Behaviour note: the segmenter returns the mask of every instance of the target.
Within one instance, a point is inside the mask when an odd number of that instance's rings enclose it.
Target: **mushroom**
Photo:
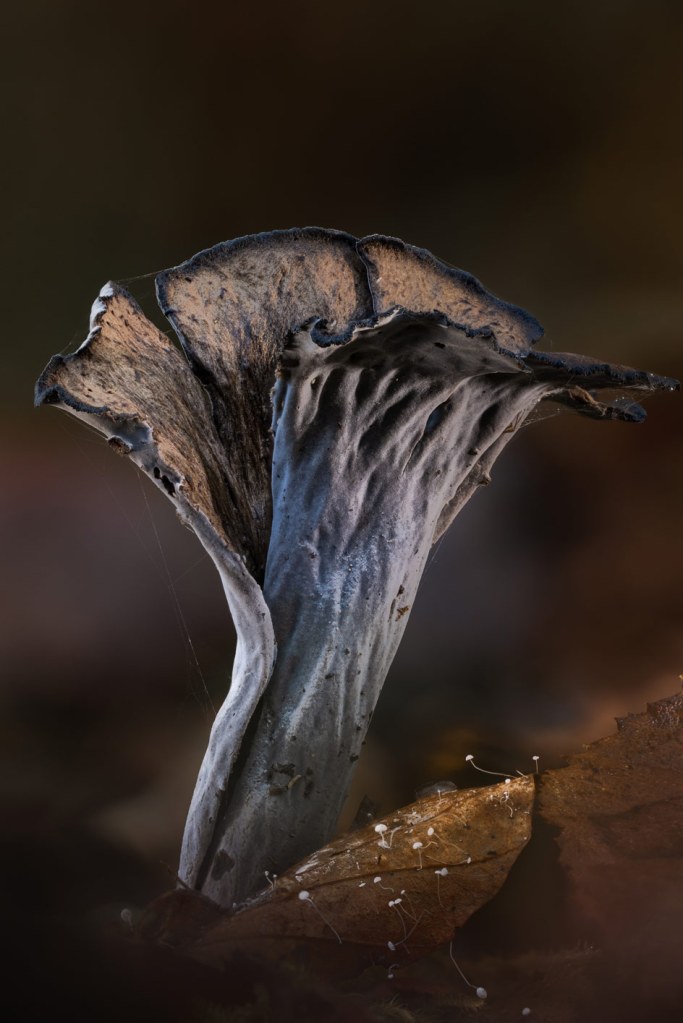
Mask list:
[[[88,422],[133,459],[174,502],[180,518],[193,529],[219,570],[238,637],[230,690],[216,717],[188,815],[180,863],[180,879],[226,907],[241,903],[262,885],[266,870],[278,873],[331,838],[380,691],[408,619],[428,553],[478,486],[487,482],[495,458],[540,401],[551,400],[596,418],[640,421],[645,413],[629,399],[603,403],[594,393],[601,390],[674,390],[677,381],[583,357],[533,351],[543,331],[531,315],[490,295],[477,280],[398,240],[374,235],[359,241],[346,233],[310,228],[254,235],[218,245],[157,276],[158,302],[179,336],[182,352],[149,322],[123,287],[106,284],[93,307],[90,333],[75,354],[53,357],[37,384],[35,402],[55,404]]]

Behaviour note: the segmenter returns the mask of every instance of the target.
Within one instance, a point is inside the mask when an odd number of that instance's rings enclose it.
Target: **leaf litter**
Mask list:
[[[616,733],[591,744],[566,759],[568,766],[478,789],[433,793],[332,843],[265,885],[263,892],[230,915],[195,893],[180,889],[163,896],[148,908],[136,930],[137,939],[166,945],[203,964],[233,973],[244,956],[298,989],[320,983],[321,1019],[349,1010],[360,1018],[413,1021],[484,1020],[499,1023],[528,1017],[550,1023],[600,1023],[678,1020],[683,999],[683,972],[680,968],[683,898],[683,696],[678,694],[618,720]],[[567,921],[558,919],[556,942],[488,954],[467,950],[467,920],[502,890],[510,891],[522,875],[507,876],[531,836],[536,784],[540,791],[536,813],[556,830],[560,867],[567,879]],[[449,943],[461,927],[464,973],[490,992],[484,1003],[465,986],[450,962]],[[544,897],[541,880],[536,891],[527,878],[518,896],[522,906]]]
[[[196,894],[180,891],[166,895],[151,907],[141,925],[141,933],[181,948],[203,962],[219,964],[237,947],[258,949],[259,954],[277,958],[288,956],[295,946],[307,946],[311,952],[330,945],[349,947],[342,955],[347,962],[388,964],[402,957],[426,953],[450,940],[454,931],[498,891],[531,834],[531,813],[535,793],[533,778],[527,775],[490,787],[432,794],[348,835],[343,835],[276,879],[234,914],[214,912]],[[327,947],[323,959],[331,958]]]

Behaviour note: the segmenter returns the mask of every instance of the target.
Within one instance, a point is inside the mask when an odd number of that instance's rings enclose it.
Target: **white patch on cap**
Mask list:
[[[89,323],[89,333],[76,352],[80,352],[86,348],[100,331],[99,321],[102,315],[106,312],[107,304],[104,300],[113,297],[114,293],[114,287],[112,283],[108,281],[101,289],[91,308]]]

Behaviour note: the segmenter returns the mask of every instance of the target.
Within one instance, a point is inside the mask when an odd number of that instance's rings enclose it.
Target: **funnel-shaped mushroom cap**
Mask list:
[[[602,405],[585,388],[672,388],[675,381],[575,356],[531,351],[543,329],[526,311],[493,297],[473,276],[447,266],[427,252],[391,238],[372,236],[359,242],[342,232],[310,228],[250,236],[215,246],[156,278],[160,305],[175,328],[188,362],[142,312],[121,286],[106,284],[94,305],[89,336],[73,356],[54,356],[36,386],[36,401],[63,405],[139,455],[144,447],[148,464],[142,466],[173,498],[177,486],[192,506],[210,520],[229,548],[241,554],[258,579],[265,569],[271,519],[272,393],[285,348],[303,326],[310,326],[313,342],[321,348],[353,343],[355,366],[363,360],[359,347],[383,348],[382,372],[394,373],[400,363],[441,385],[467,374],[473,378],[487,372],[521,373],[544,385],[540,394],[601,418],[640,419],[644,413],[635,403]]]
[[[400,241],[375,236],[359,241],[341,232],[307,229],[252,236],[216,246],[157,278],[160,305],[177,331],[182,352],[152,325],[122,288],[107,284],[94,305],[90,334],[74,355],[53,357],[37,385],[37,402],[55,403],[83,418],[130,454],[170,498],[217,562],[239,636],[231,690],[217,717],[188,818],[181,869],[184,879],[224,903],[245,897],[268,869],[284,867],[330,837],[383,680],[404,629],[429,549],[478,485],[487,481],[494,458],[540,401],[551,400],[596,418],[638,421],[645,413],[630,400],[599,401],[597,391],[674,389],[676,381],[582,357],[533,350],[542,328],[527,313],[492,296],[475,279]],[[252,747],[236,760],[248,723],[253,720]]]

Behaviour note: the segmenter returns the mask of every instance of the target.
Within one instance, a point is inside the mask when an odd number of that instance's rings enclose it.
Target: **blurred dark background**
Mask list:
[[[400,236],[477,275],[492,291],[531,310],[546,327],[545,347],[595,355],[682,378],[683,162],[683,7],[673,0],[423,2],[265,3],[27,1],[2,6],[3,40],[4,359],[2,415],[1,735],[4,867],[20,929],[37,915],[52,920],[117,917],[122,907],[143,904],[172,881],[186,808],[211,721],[229,679],[233,634],[214,569],[159,492],[85,428],[55,410],[32,408],[32,385],[51,353],[74,349],[86,335],[89,306],[106,279],[124,280],[148,311],[153,305],[153,274],[220,240],[263,230],[311,224]],[[435,554],[375,718],[350,811],[365,792],[387,807],[410,800],[419,786],[448,777],[463,783],[465,753],[495,770],[529,769],[533,753],[544,763],[613,729],[613,717],[676,691],[683,666],[680,523],[682,498],[680,397],[648,398],[648,423],[633,427],[555,415],[522,429],[496,467],[493,486],[473,499]]]

